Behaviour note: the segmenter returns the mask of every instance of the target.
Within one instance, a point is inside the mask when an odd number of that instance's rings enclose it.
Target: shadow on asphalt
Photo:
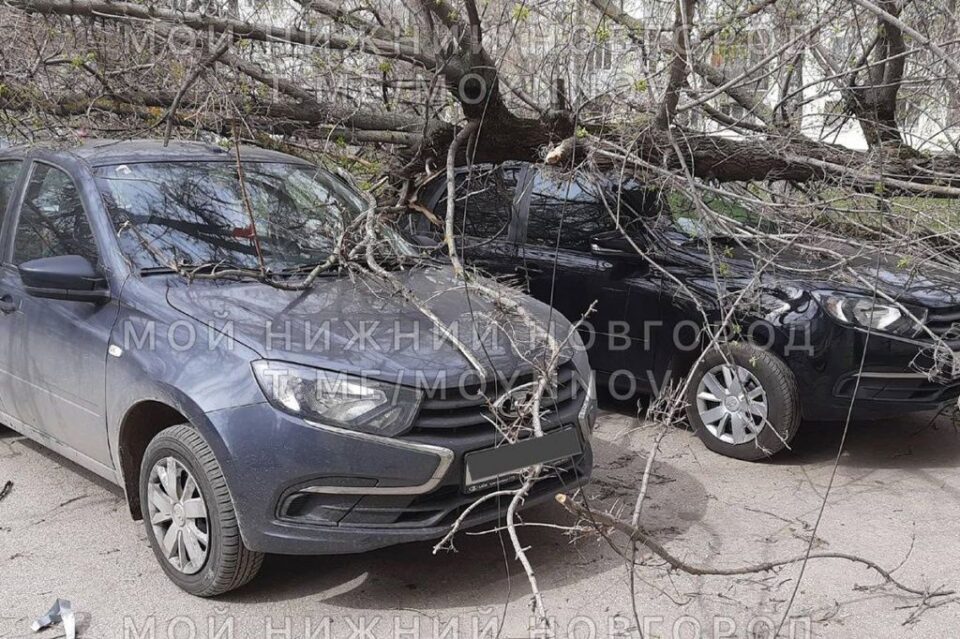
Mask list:
[[[900,468],[905,469],[952,468],[960,465],[960,431],[950,418],[933,412],[927,412],[880,420],[851,421],[841,463],[846,466],[869,468]],[[840,445],[844,428],[843,422],[804,422],[792,445],[793,450],[775,458],[772,463],[789,465],[832,462]]]
[[[948,415],[930,411],[886,419],[870,420],[855,420],[850,423],[842,461],[844,465],[869,468],[951,468],[960,465],[960,422],[954,422]],[[778,465],[801,465],[833,461],[839,447],[844,428],[843,421],[824,422],[804,421],[791,445],[791,450],[786,451],[763,463]],[[625,416],[638,416],[645,408],[645,399],[618,400],[607,394],[600,393],[600,408]],[[677,425],[677,429],[687,429],[687,424]]]

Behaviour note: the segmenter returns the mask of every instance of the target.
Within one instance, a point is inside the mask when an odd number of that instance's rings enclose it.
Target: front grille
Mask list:
[[[411,431],[415,434],[435,433],[439,430],[448,431],[461,431],[492,430],[493,418],[490,405],[501,394],[511,388],[515,388],[533,380],[532,373],[511,380],[499,380],[489,383],[484,387],[477,385],[467,386],[462,389],[448,388],[436,391],[425,399]],[[586,388],[580,381],[572,362],[568,361],[559,367],[557,372],[556,387],[542,399],[542,407],[550,414],[565,414],[583,399]]]

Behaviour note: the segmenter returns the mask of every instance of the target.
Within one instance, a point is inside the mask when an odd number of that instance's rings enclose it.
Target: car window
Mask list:
[[[685,193],[678,191],[671,191],[666,198],[671,224],[680,231],[692,237],[717,237],[730,234],[732,229],[721,226],[718,221],[702,211]],[[732,199],[713,193],[705,193],[700,195],[703,205],[718,216],[734,222],[744,229],[766,233],[778,233],[782,231],[776,223],[747,208],[742,204]]]
[[[21,168],[22,162],[18,160],[6,160],[0,162],[0,222],[1,222],[13,195],[13,191]]]
[[[616,230],[616,224],[597,194],[594,187],[581,177],[564,180],[556,180],[538,173],[532,182],[527,228],[526,243],[587,252],[590,248],[591,238],[601,233]]]
[[[227,264],[246,269],[257,269],[261,258],[266,269],[280,271],[326,261],[346,227],[362,212],[362,197],[328,172],[308,165],[279,162],[243,162],[242,175],[234,162],[183,162],[179,161],[102,166],[97,169],[97,182],[110,219],[116,231],[120,250],[138,270],[184,265]],[[385,231],[393,250],[416,254],[397,232]]]
[[[456,179],[456,190],[454,228],[456,234],[477,238],[490,239],[498,238],[506,239],[513,214],[513,202],[517,188],[520,169],[515,167],[473,167],[469,171],[459,174]],[[442,221],[446,216],[447,199],[445,195],[439,200],[434,210],[438,218]]]
[[[97,253],[91,229],[74,182],[65,172],[47,164],[36,164],[27,186],[17,225],[14,248],[14,263],[19,264],[34,259],[66,255],[81,255],[96,264]]]

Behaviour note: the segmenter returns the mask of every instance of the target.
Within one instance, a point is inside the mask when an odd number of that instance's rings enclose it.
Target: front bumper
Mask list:
[[[793,343],[795,350],[783,352],[783,357],[795,375],[800,389],[801,409],[804,418],[816,420],[843,420],[850,411],[855,419],[878,418],[936,409],[955,402],[960,395],[960,379],[944,381],[930,379],[922,372],[925,343],[873,333],[868,337],[864,330],[823,323],[808,334],[811,338],[808,344]]]
[[[383,438],[335,428],[312,426],[262,403],[214,412],[208,416],[224,442],[225,451],[220,462],[234,503],[243,540],[253,550],[281,554],[336,554],[360,552],[400,543],[443,537],[463,509],[494,488],[467,495],[463,489],[463,458],[466,453],[496,446],[498,437],[492,427],[415,432],[396,438]],[[579,431],[583,452],[579,457],[548,465],[523,505],[528,506],[550,499],[554,494],[583,485],[591,475],[592,457],[589,434],[596,412],[595,400],[589,397],[565,413],[549,414],[544,418],[545,431],[573,425]],[[493,521],[505,514],[507,503],[493,499],[474,511],[462,526],[467,527]]]

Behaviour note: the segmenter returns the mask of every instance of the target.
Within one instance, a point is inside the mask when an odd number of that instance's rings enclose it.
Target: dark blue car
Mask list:
[[[159,563],[174,582],[192,594],[210,596],[236,588],[256,575],[265,552],[297,554],[349,553],[442,536],[468,504],[499,487],[517,486],[520,466],[545,465],[525,504],[529,505],[585,482],[591,471],[590,433],[596,408],[586,356],[582,347],[558,360],[551,388],[543,401],[543,437],[506,446],[490,411],[508,410],[509,401],[490,406],[507,388],[521,393],[534,373],[516,348],[517,332],[506,337],[495,323],[474,320],[500,312],[480,296],[466,297],[462,285],[441,267],[395,267],[392,273],[420,303],[344,270],[323,270],[307,290],[295,285],[334,251],[334,241],[363,208],[361,196],[342,179],[291,156],[244,147],[241,163],[232,151],[201,143],[95,142],[71,149],[31,148],[0,151],[0,210],[3,214],[0,292],[0,418],[7,425],[123,487],[133,518],[142,518]],[[436,321],[478,342],[484,367],[478,372],[450,339],[435,335]],[[498,519],[498,503],[493,499],[470,513],[465,526]],[[550,308],[520,296],[531,315],[547,324]],[[561,335],[571,329],[564,319],[552,318]],[[249,273],[270,273],[270,283]]]
[[[960,274],[924,262],[904,267],[896,256],[866,252],[853,241],[828,245],[841,261],[795,245],[815,240],[782,235],[783,243],[762,246],[752,229],[777,234],[770,221],[727,198],[707,192],[703,204],[740,225],[723,227],[680,193],[610,175],[563,174],[542,165],[509,163],[463,168],[457,172],[454,226],[464,261],[493,275],[513,277],[534,296],[575,322],[593,309],[581,330],[600,382],[619,400],[641,393],[654,394],[689,375],[685,399],[689,421],[706,446],[722,454],[745,460],[760,460],[788,447],[804,419],[842,421],[849,416],[872,419],[954,406],[960,391]],[[447,213],[447,181],[442,177],[426,185],[418,196],[441,220]],[[427,246],[439,239],[443,231],[419,212],[409,218],[409,231]],[[711,348],[711,332],[723,324],[729,328],[723,349]]]

